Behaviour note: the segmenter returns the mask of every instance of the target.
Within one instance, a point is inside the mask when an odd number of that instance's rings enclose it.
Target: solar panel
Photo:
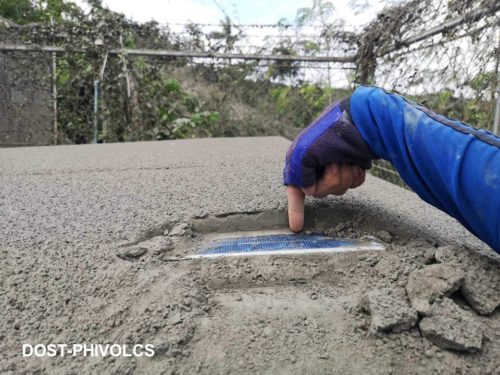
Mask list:
[[[213,241],[203,248],[196,254],[185,257],[190,259],[223,257],[236,256],[275,255],[337,252],[360,251],[376,251],[385,250],[384,246],[378,242],[370,240],[341,240],[321,234],[272,234],[274,235],[247,236],[232,238],[221,238]]]

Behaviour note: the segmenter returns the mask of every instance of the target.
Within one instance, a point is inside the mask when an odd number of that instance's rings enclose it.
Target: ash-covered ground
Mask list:
[[[343,238],[374,236],[386,244],[386,251],[292,256],[243,257],[206,260],[180,260],[182,256],[196,252],[211,232],[256,231],[286,227],[284,191],[280,183],[281,162],[288,142],[280,138],[255,138],[0,150],[0,255],[3,261],[0,270],[1,291],[0,372],[10,374],[34,373],[75,374],[271,373],[378,374],[500,374],[500,263],[494,254],[451,219],[421,202],[414,194],[375,178],[369,178],[365,186],[342,197],[309,202],[308,229]],[[22,357],[22,345],[51,343],[154,344],[155,357]]]

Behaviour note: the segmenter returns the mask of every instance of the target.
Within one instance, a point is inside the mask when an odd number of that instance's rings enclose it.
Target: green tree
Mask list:
[[[291,60],[277,60],[272,62],[269,67],[266,75],[270,78],[278,78],[281,80],[288,78],[290,81],[298,75],[300,66],[299,62],[293,60],[293,56],[298,54],[293,48],[293,44],[289,40],[285,40],[280,42],[278,46],[273,48],[272,52],[274,55],[289,56]]]
[[[41,22],[60,21],[64,19],[72,18],[82,13],[81,10],[75,3],[62,0],[0,0],[0,16],[19,24],[24,24],[36,22]]]
[[[218,42],[214,47],[215,50],[219,50],[222,46],[224,52],[230,52],[234,50],[236,42],[240,39],[241,35],[241,31],[236,33],[233,32],[234,26],[230,18],[227,15],[226,18],[220,22],[222,31],[214,31],[209,34],[209,38],[214,40]]]
[[[301,27],[306,25],[315,23],[315,21],[320,21],[322,25],[326,23],[332,16],[335,8],[333,4],[325,0],[313,0],[313,5],[309,8],[310,7],[298,8],[295,21],[297,26]]]

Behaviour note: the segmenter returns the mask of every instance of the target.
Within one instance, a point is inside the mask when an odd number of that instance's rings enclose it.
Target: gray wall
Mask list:
[[[51,73],[50,63],[51,59],[50,54],[34,53],[8,53],[0,52],[0,146],[46,145],[52,143],[52,120]],[[0,43],[11,43],[15,42],[8,30],[0,25]]]

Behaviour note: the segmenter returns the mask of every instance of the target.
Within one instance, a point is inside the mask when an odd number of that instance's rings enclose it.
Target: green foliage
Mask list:
[[[301,45],[304,52],[308,55],[311,55],[320,52],[321,48],[319,44],[317,42],[310,40],[304,40],[299,42]]]
[[[211,46],[214,51],[218,51],[221,49],[225,52],[229,52],[233,51],[236,43],[241,37],[241,32],[237,33],[233,33],[234,27],[230,18],[227,15],[221,23],[221,31],[213,31],[208,35],[209,39],[212,39],[216,41],[215,45]]]
[[[101,93],[97,120],[100,132],[99,140],[109,142],[217,136],[283,135],[292,138],[331,102],[349,95],[351,89],[332,89],[324,85],[305,82],[299,63],[293,60],[294,55],[312,55],[342,49],[346,52],[359,41],[358,35],[341,31],[341,24],[326,24],[333,10],[332,3],[324,0],[314,0],[311,7],[299,10],[295,23],[282,20],[277,25],[282,30],[320,23],[324,28],[317,38],[290,39],[285,38],[265,52],[293,58],[287,61],[277,60],[266,66],[261,62],[223,64],[218,59],[202,65],[191,59],[154,57],[108,56],[106,66],[101,74],[107,50],[113,48],[137,48],[218,51],[231,51],[237,48],[236,42],[242,37],[241,31],[227,17],[221,21],[219,30],[205,35],[199,25],[188,25],[183,36],[174,35],[156,23],[138,24],[102,7],[101,0],[86,0],[91,10],[85,14],[72,3],[61,0],[0,0],[0,14],[19,23],[39,22],[22,29],[25,34],[19,35],[19,39],[26,42],[84,48],[88,50],[87,54],[59,54],[57,58],[58,118],[61,142],[86,143],[92,141],[93,121],[94,81],[100,81]],[[465,83],[475,95],[474,100],[454,97],[452,91],[447,90],[414,98],[439,113],[485,128],[492,123],[493,103],[485,93],[491,93],[494,89],[496,75],[482,71]],[[372,40],[361,40],[358,65],[365,68],[365,82],[373,82],[376,56],[368,54],[376,50],[373,46],[392,45],[376,38],[382,33],[388,33],[385,26],[371,30]],[[384,23],[407,19],[399,17],[384,19]],[[353,71],[349,76],[349,82],[355,82],[358,75]],[[402,8],[395,15],[404,14]],[[51,26],[51,18],[56,24]]]
[[[93,89],[93,70],[92,66],[86,59],[79,55],[74,54],[70,54],[57,60],[58,113],[58,120],[62,139],[68,141],[75,143],[89,143],[92,138],[92,113]]]
[[[330,102],[333,96],[334,92],[332,88],[320,88],[319,86],[310,84],[305,84],[299,90],[300,94],[303,98],[312,115],[314,115],[323,110]]]
[[[412,100],[421,104],[444,116],[464,122],[478,128],[489,129],[493,123],[494,105],[494,101],[482,99],[479,95],[473,99],[468,99],[461,97],[455,97],[450,90],[444,90],[438,93],[415,96],[411,96]]]
[[[143,111],[141,114],[142,123],[146,119],[146,125],[148,134],[155,140],[187,138],[191,138],[197,135],[210,135],[211,128],[219,121],[220,115],[216,112],[202,110],[202,104],[195,98],[187,94],[182,88],[179,82],[172,78],[166,77],[162,77],[154,81],[149,88],[145,90],[145,107],[152,111]]]
[[[163,32],[154,24],[134,24],[120,15],[103,8],[100,0],[86,0],[91,7],[89,14],[85,16],[78,7],[72,3],[61,0],[14,1],[10,0],[0,0],[0,13],[18,23],[39,22],[35,27],[23,30],[36,31],[31,35],[20,36],[25,40],[37,43],[59,43],[70,48],[80,46],[89,50],[88,54],[58,54],[56,74],[57,79],[59,140],[64,143],[88,143],[92,141],[94,118],[94,82],[100,81],[99,111],[97,115],[100,141],[113,142],[143,140],[185,138],[196,136],[210,136],[213,128],[218,124],[221,115],[216,111],[207,110],[202,100],[185,92],[180,83],[168,71],[168,65],[150,59],[121,56],[108,56],[102,78],[100,73],[104,65],[105,48],[119,47],[136,48],[139,42],[142,48],[147,45],[169,48],[168,34]],[[229,19],[222,24],[228,39],[236,40]],[[76,29],[73,24],[64,22],[81,15]]]
[[[0,15],[5,18],[17,23],[21,24],[29,22],[32,22],[37,19],[37,17],[33,8],[31,0],[0,0]]]
[[[196,112],[191,118],[181,118],[177,119],[172,122],[173,128],[171,132],[172,136],[170,138],[178,139],[187,138],[192,138],[202,136],[210,136],[212,127],[220,121],[220,115],[218,112],[210,111]],[[170,139],[168,138],[159,138],[158,136],[154,139]]]
[[[330,88],[322,88],[317,85],[306,83],[295,89],[289,86],[282,86],[274,88],[271,93],[276,105],[277,110],[282,114],[287,113],[292,110],[291,106],[295,106],[299,103],[304,103],[300,106],[302,111],[309,118],[313,117],[323,110],[325,106],[329,104],[332,99],[334,94],[334,90]]]
[[[291,79],[297,76],[299,70],[299,66],[298,62],[291,60],[277,60],[271,64],[267,71],[267,78],[278,78],[281,80],[287,79],[285,78]],[[273,48],[272,52],[274,55],[291,56],[298,54],[293,48],[290,41],[286,40],[281,42],[277,47]]]
[[[334,6],[331,2],[324,0],[312,0],[312,7],[306,7],[298,9],[296,14],[295,23],[299,26],[303,26],[312,23],[317,20],[319,20],[324,23],[328,19],[332,16],[334,10]]]
[[[82,13],[77,5],[72,2],[61,0],[0,0],[0,16],[10,20],[18,24],[25,24],[35,22],[48,22],[52,21],[57,22],[74,17]]]
[[[489,86],[493,88],[496,85],[497,75],[495,72],[481,72],[478,74],[472,79],[468,82],[468,86],[478,93],[482,92]]]
[[[320,87],[318,85],[306,83],[296,88],[288,86],[279,86],[272,89],[271,94],[274,104],[282,119],[292,127],[289,133],[294,135],[322,112],[327,105],[336,100],[342,99],[350,94],[350,90],[346,89],[336,89]]]
[[[289,99],[289,95],[292,89],[290,86],[280,86],[273,89],[272,88],[271,94],[272,98],[273,98],[277,108],[278,112],[284,114],[287,110],[290,102]]]
[[[188,23],[185,28],[187,33],[189,37],[188,40],[188,44],[189,45],[185,46],[191,50],[202,50],[205,48],[205,44],[204,39],[205,35],[199,25],[192,23]]]
[[[109,81],[103,92],[104,120],[110,124],[106,137],[107,141],[157,140],[187,138],[198,136],[210,136],[211,128],[219,122],[219,114],[215,111],[208,111],[204,109],[204,103],[194,96],[187,94],[178,80],[172,77],[169,73],[150,64],[142,58],[132,60],[132,66],[133,75],[129,78],[133,86],[133,92],[130,98],[123,100],[126,96],[127,86],[122,73],[114,77],[108,77]]]

